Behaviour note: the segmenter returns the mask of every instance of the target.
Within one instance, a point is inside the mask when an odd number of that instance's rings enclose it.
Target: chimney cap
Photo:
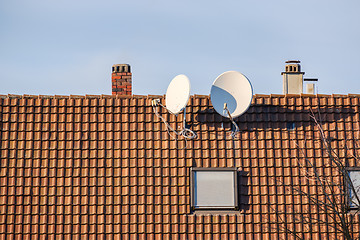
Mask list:
[[[302,61],[296,60],[289,60],[284,63],[299,63]]]
[[[112,67],[112,72],[114,73],[118,72],[123,73],[121,72],[129,73],[131,72],[130,65],[128,64],[114,64]]]

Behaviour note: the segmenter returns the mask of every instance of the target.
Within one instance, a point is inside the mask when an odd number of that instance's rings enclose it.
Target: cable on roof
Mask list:
[[[185,116],[186,113],[184,111],[184,118],[183,125],[183,129],[180,131],[179,132],[172,128],[168,122],[161,116],[157,110],[157,107],[158,105],[164,108],[169,112],[171,113],[165,106],[161,104],[159,99],[154,99],[153,101],[152,99],[152,104],[153,110],[156,116],[157,116],[163,121],[167,128],[167,131],[170,137],[176,140],[177,140],[177,136],[182,136],[187,140],[195,139],[197,136],[197,134],[193,131],[190,129],[186,127]]]

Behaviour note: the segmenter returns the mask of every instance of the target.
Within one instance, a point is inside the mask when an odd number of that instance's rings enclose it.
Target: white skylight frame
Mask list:
[[[350,179],[354,188],[357,193],[357,196],[360,197],[360,168],[358,167],[354,168],[349,168],[347,169],[349,176]],[[360,208],[360,204],[355,197],[355,195],[351,186],[347,186],[348,188],[349,209],[358,209]]]
[[[237,168],[191,168],[191,204],[192,210],[238,210],[238,173]]]

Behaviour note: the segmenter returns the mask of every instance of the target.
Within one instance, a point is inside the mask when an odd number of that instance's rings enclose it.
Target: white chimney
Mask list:
[[[315,84],[313,83],[308,83],[306,86],[306,93],[309,94],[315,94],[315,90],[314,87],[315,89]]]
[[[303,93],[303,76],[305,73],[301,71],[300,61],[286,61],[285,72],[281,73],[283,77],[283,94],[299,94]]]
[[[315,82],[316,82],[319,80],[315,78],[304,78],[304,81],[309,82],[311,83],[307,83],[306,86],[306,93],[309,94],[315,94]]]

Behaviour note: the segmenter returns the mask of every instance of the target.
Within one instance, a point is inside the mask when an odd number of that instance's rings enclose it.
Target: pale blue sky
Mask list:
[[[188,76],[192,85],[191,94],[209,94],[212,83],[218,75],[225,71],[232,70],[240,71],[251,80],[255,93],[274,94],[282,92],[282,73],[285,60],[301,60],[305,77],[319,78],[318,93],[360,93],[360,0],[308,0],[296,1],[288,0],[258,1],[250,0],[224,1],[186,0],[179,1],[169,0],[137,1],[107,0],[98,1],[70,0],[55,1],[48,0],[0,0],[0,94],[56,94],[60,95],[81,94],[111,94],[111,65],[119,63],[130,63],[133,74],[133,94],[164,94],[171,79],[180,73]]]

